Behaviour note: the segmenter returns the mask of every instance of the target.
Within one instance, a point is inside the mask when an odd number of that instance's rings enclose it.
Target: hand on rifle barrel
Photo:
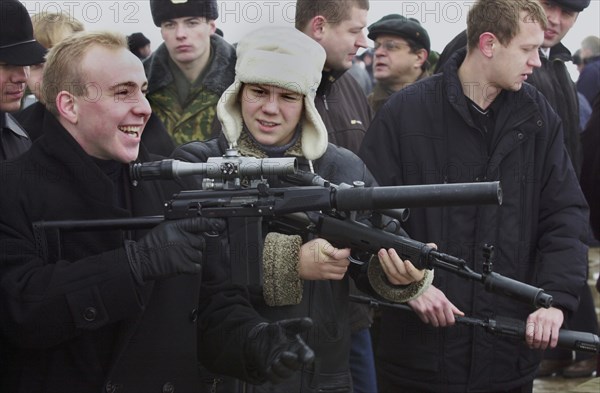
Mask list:
[[[431,285],[422,295],[415,299],[408,302],[410,306],[423,322],[433,325],[435,327],[444,327],[454,325],[455,321],[455,315],[459,315],[464,316],[464,313],[461,311],[447,299],[443,292]]]
[[[529,347],[533,349],[539,349],[554,348],[557,346],[560,328],[564,320],[564,314],[560,309],[553,307],[547,308],[549,309],[540,308],[528,316],[526,326],[525,339]]]
[[[378,253],[379,260],[389,282],[394,285],[405,285],[422,280],[424,276],[424,270],[419,270],[408,260],[402,260],[394,249],[384,250],[386,249],[381,249]]]

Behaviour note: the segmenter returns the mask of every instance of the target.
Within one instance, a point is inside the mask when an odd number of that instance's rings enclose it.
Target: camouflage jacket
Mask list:
[[[144,63],[145,70],[148,80],[148,92],[147,96],[153,111],[164,124],[176,145],[192,141],[208,139],[212,135],[215,128],[212,123],[216,120],[216,105],[221,95],[234,82],[236,56],[234,48],[219,36],[213,35],[211,39],[211,50],[214,54],[213,58],[204,74],[204,79],[200,85],[191,89],[186,103],[182,106],[179,102],[173,76],[168,65],[168,52],[164,42]]]

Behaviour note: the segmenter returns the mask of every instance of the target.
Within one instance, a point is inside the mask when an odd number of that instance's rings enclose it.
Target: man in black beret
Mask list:
[[[573,164],[578,174],[581,170],[583,156],[581,142],[581,127],[579,117],[579,101],[575,84],[572,80],[564,63],[572,60],[571,52],[560,42],[566,35],[576,22],[579,14],[590,4],[590,0],[540,0],[548,20],[548,27],[545,32],[541,53],[542,67],[534,71],[528,81],[542,92],[559,115],[563,123],[565,143]],[[552,350],[545,353],[537,376],[541,377],[559,373],[566,377],[589,377],[596,368],[596,358],[592,355],[584,353],[577,353],[573,361],[572,351],[562,350]],[[598,335],[598,323],[594,307],[591,291],[587,285],[581,288],[579,308],[565,319],[565,327],[574,330],[587,331]]]
[[[17,112],[20,108],[21,100],[25,92],[27,78],[29,77],[29,65],[43,63],[46,49],[34,39],[31,19],[25,7],[19,0],[0,0],[0,161],[15,158],[30,147],[31,141],[27,133],[8,112]]]
[[[212,136],[220,129],[216,115],[216,104],[221,95],[234,79],[235,49],[216,33],[215,21],[218,17],[218,8],[216,0],[151,0],[150,4],[153,21],[161,30],[161,34],[164,41],[151,56],[144,61],[145,68],[149,83],[147,96],[153,111],[164,124],[176,145],[196,140],[204,140]]]
[[[374,112],[378,111],[393,93],[429,75],[429,64],[427,60],[430,52],[430,39],[428,33],[417,20],[407,18],[398,14],[390,14],[369,26],[369,32],[368,37],[375,42],[375,57],[373,71],[374,77],[377,81],[373,93],[368,97],[369,103]]]

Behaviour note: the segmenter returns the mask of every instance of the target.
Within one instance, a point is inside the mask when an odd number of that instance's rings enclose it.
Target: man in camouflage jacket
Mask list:
[[[164,42],[144,63],[149,85],[147,97],[154,112],[164,124],[176,145],[195,140],[203,140],[209,138],[219,128],[212,125],[217,123],[215,115],[217,100],[234,79],[235,49],[218,35],[214,34],[216,28],[215,20],[218,16],[216,0],[191,0],[187,2],[174,4],[170,1],[151,0],[150,4],[154,23],[160,28]]]

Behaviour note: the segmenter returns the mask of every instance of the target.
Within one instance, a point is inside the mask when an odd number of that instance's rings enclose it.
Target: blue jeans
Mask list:
[[[377,389],[375,365],[370,333],[368,328],[367,328],[351,334],[350,367],[353,384],[354,393],[376,393]]]

